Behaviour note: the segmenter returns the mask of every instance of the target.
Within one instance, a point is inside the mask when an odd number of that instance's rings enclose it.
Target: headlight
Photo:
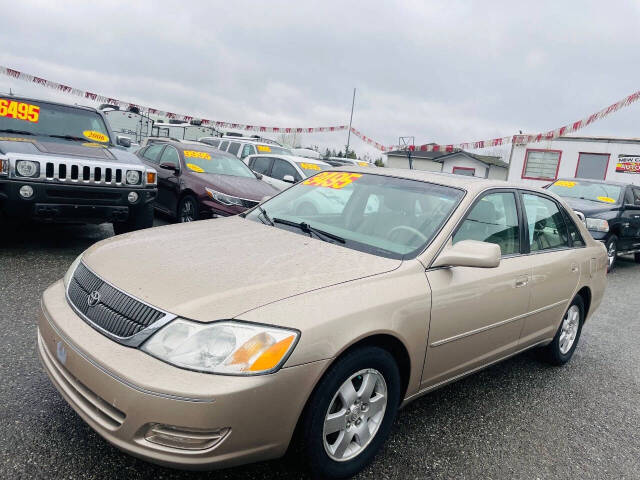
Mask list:
[[[180,319],[176,319],[158,331],[142,346],[142,350],[149,354],[178,367],[210,373],[248,375],[270,373],[280,368],[294,347],[298,336],[298,332],[281,328],[231,321],[227,321],[205,324]]]
[[[220,203],[227,205],[236,205],[241,206],[243,205],[241,199],[221,193],[209,188],[205,188],[207,195],[214,200]]]
[[[66,290],[71,279],[76,269],[82,260],[83,254],[79,254],[76,258],[71,265],[65,274],[63,280],[63,282],[65,290]]]
[[[126,175],[126,183],[130,185],[135,185],[139,184],[141,179],[140,172],[135,170],[127,170]]]
[[[40,166],[38,162],[26,160],[18,160],[16,163],[16,171],[19,176],[32,178],[33,177],[38,177],[39,175]]]
[[[586,226],[588,230],[596,231],[601,232],[609,232],[609,226],[607,221],[602,219],[592,218],[586,218]]]

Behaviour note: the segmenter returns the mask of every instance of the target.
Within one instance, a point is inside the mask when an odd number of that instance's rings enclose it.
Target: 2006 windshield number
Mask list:
[[[0,99],[0,117],[5,117],[32,122],[33,123],[38,123],[39,119],[40,107],[35,105],[14,101],[12,100]]]

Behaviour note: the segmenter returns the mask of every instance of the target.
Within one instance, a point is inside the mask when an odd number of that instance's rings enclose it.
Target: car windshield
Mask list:
[[[103,144],[110,143],[109,131],[101,115],[93,111],[69,106],[50,104],[45,102],[7,97],[0,97],[0,134],[10,133],[12,131],[17,134],[28,135],[40,135],[69,137],[88,142],[97,142]]]
[[[453,188],[425,182],[379,175],[344,172],[324,171],[291,187],[247,214],[246,218],[309,236],[309,228],[340,238],[339,245],[389,258],[412,258],[422,251],[432,240],[463,197],[464,192]],[[305,224],[298,228],[290,223]],[[331,241],[331,237],[324,236],[324,240]]]
[[[321,164],[306,162],[296,162],[302,171],[305,177],[309,177],[314,175],[323,170],[331,168],[329,165],[325,165]]]
[[[293,155],[293,152],[287,148],[274,145],[256,145],[257,150],[259,154],[265,154],[270,153],[268,154],[287,155]]]
[[[253,172],[239,159],[233,156],[222,154],[218,151],[200,149],[196,150],[185,150],[183,151],[186,167],[193,172],[200,173],[206,173],[226,175],[242,177],[255,178]]]
[[[574,179],[575,180],[558,180],[548,187],[548,190],[562,197],[580,199],[603,203],[618,203],[621,193],[622,187],[617,185],[607,184]]]

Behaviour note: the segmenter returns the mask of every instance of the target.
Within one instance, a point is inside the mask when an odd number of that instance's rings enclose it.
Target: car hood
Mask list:
[[[98,143],[92,142],[88,140],[84,142],[53,138],[45,136],[34,136],[22,137],[18,135],[0,133],[0,154],[10,154],[12,153],[62,157],[74,157],[94,160],[105,161],[119,162],[131,164],[141,164],[135,155],[122,149],[104,146]]]
[[[615,204],[608,204],[586,200],[579,199],[573,198],[562,197],[565,202],[575,211],[582,212],[585,216],[596,215],[602,213],[612,211],[619,207]]]
[[[119,236],[97,243],[85,252],[83,262],[100,277],[120,289],[152,305],[174,314],[204,322],[235,317],[247,311],[284,298],[340,283],[393,270],[399,266],[401,261],[371,255],[286,230],[237,217],[218,219],[154,228]],[[295,318],[282,319],[291,326]]]
[[[256,178],[204,173],[196,175],[203,181],[211,185],[211,188],[222,193],[246,199],[260,201],[265,197],[270,197],[280,192],[267,183]]]

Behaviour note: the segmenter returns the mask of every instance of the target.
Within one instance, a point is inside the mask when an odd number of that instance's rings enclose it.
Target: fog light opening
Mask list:
[[[231,429],[229,428],[223,428],[212,430],[196,429],[159,424],[150,424],[144,437],[148,442],[171,448],[186,450],[204,450],[209,449],[217,445],[227,436]]]
[[[127,197],[129,202],[131,203],[135,203],[138,199],[138,194],[135,192],[129,192],[128,197]]]
[[[19,190],[19,194],[24,198],[26,199],[31,198],[34,194],[34,188],[29,185],[22,185]]]

